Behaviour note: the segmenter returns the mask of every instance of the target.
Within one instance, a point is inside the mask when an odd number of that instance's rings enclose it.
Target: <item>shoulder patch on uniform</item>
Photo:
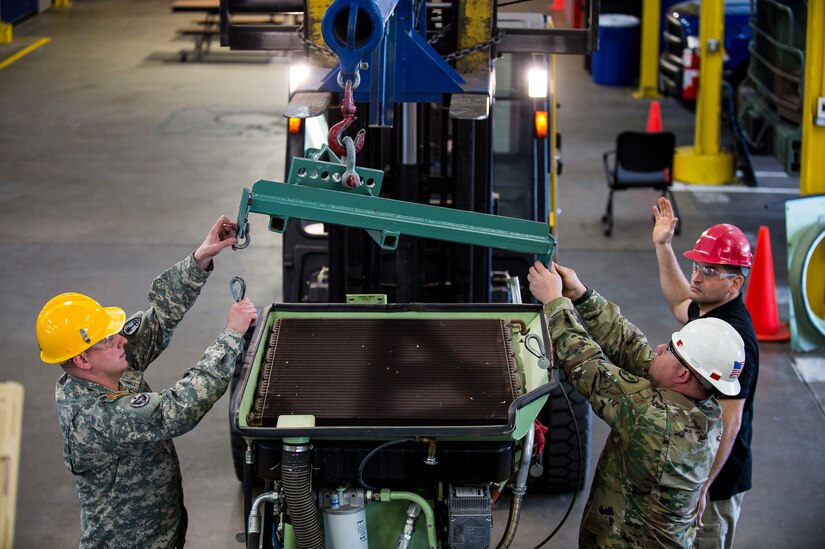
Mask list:
[[[148,392],[142,393],[132,393],[129,399],[124,398],[116,401],[117,408],[128,414],[140,418],[147,419],[151,417],[160,404],[161,400],[160,394]]]
[[[123,335],[127,336],[131,336],[135,334],[139,329],[141,325],[142,319],[142,315],[140,314],[134,316],[125,323],[122,329]]]
[[[132,408],[139,408],[144,407],[148,402],[149,404],[150,399],[149,395],[145,393],[138,393],[131,397],[129,403]]]
[[[620,369],[619,372],[620,377],[626,381],[630,383],[639,383],[639,378],[633,374],[624,369]]]

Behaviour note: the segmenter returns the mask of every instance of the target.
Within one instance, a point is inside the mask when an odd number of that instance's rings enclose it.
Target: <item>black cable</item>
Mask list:
[[[412,437],[407,439],[400,439],[386,442],[371,450],[360,463],[358,471],[358,478],[359,482],[365,489],[372,490],[376,490],[376,488],[366,483],[363,479],[363,471],[368,461],[378,452],[390,446],[402,443],[416,441]]]
[[[539,549],[552,539],[564,524],[572,511],[576,501],[583,474],[583,467],[582,458],[583,454],[581,437],[573,408],[564,386],[560,383],[561,392],[567,404],[576,434],[579,468],[576,486],[570,503],[562,519],[556,527],[541,543],[534,547],[534,549]]]
[[[501,3],[496,3],[497,7],[504,7],[518,4],[527,2],[532,0],[512,0],[512,1]]]
[[[749,186],[756,187],[758,184],[753,168],[752,159],[750,153],[750,147],[757,147],[751,141],[739,124],[737,118],[734,97],[734,90],[730,82],[723,79],[722,83],[724,94],[724,101],[726,105],[728,114],[727,116],[730,127],[731,135],[734,142],[734,151],[741,154],[736,155],[744,157],[739,159],[745,173],[745,183]],[[741,144],[741,148],[735,146],[737,142]]]

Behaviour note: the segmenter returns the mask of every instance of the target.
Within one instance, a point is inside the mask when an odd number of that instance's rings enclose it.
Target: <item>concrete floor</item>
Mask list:
[[[0,226],[4,235],[0,271],[7,287],[0,327],[4,340],[0,379],[21,381],[26,393],[15,543],[18,548],[77,546],[79,535],[78,505],[73,478],[64,467],[52,389],[59,369],[40,363],[34,332],[35,318],[43,303],[60,291],[80,291],[133,312],[145,306],[145,292],[153,276],[194,249],[219,213],[235,217],[242,188],[261,178],[282,180],[285,125],[280,114],[287,100],[284,60],[220,51],[200,63],[178,63],[177,52],[191,44],[175,40],[175,29],[186,25],[191,15],[170,13],[167,1],[77,0],[72,10],[52,10],[14,27],[15,44],[0,47],[0,59],[47,35],[52,41],[0,71]],[[559,127],[564,135],[564,172],[560,182],[559,261],[577,269],[583,280],[623,306],[623,311],[656,343],[678,328],[660,296],[650,238],[652,191],[617,193],[615,236],[603,238],[599,221],[607,194],[600,159],[621,129],[644,129],[648,103],[632,100],[629,88],[596,87],[583,70],[581,57],[560,59]],[[825,437],[821,382],[806,382],[797,374],[788,344],[764,344],[756,409],[754,488],[746,497],[736,544],[738,548],[824,547],[825,471],[821,466]],[[253,245],[244,251],[223,254],[200,300],[181,325],[172,345],[151,369],[147,379],[156,390],[171,385],[221,330],[231,299],[226,283],[233,274],[246,278],[249,296],[260,306],[280,299],[280,238],[267,232],[262,216],[252,219]],[[240,488],[231,468],[225,396],[195,430],[176,441],[182,464],[190,526],[190,547],[235,548],[234,534],[242,529]],[[781,317],[788,317],[783,200],[795,194],[799,182],[792,178],[765,178],[758,193],[735,188],[684,188],[676,193],[684,225],[675,247],[687,250],[700,231],[713,223],[732,222],[742,227],[754,242],[759,225],[770,226]],[[569,497],[529,496],[515,547],[532,548],[554,528],[567,508]],[[664,123],[682,145],[692,142],[692,116],[669,101],[662,102]],[[583,496],[551,546],[574,547],[584,500]],[[603,422],[594,421],[593,453],[598,456],[606,431]],[[496,537],[502,531],[506,509],[496,510]],[[778,169],[769,159],[758,159],[766,171]]]

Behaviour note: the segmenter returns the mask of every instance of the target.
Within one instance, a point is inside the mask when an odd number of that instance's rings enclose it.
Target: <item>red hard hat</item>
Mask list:
[[[709,228],[701,234],[695,245],[693,250],[684,252],[684,256],[701,263],[729,265],[743,267],[751,267],[753,257],[748,239],[738,227],[730,224],[718,224]]]

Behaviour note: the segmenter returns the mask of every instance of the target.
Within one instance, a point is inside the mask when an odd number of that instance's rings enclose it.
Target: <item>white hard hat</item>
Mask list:
[[[672,344],[682,359],[688,363],[695,372],[724,395],[735,396],[741,391],[738,378],[745,364],[745,355],[743,339],[729,323],[717,318],[701,318],[688,323],[678,332],[672,334]]]

